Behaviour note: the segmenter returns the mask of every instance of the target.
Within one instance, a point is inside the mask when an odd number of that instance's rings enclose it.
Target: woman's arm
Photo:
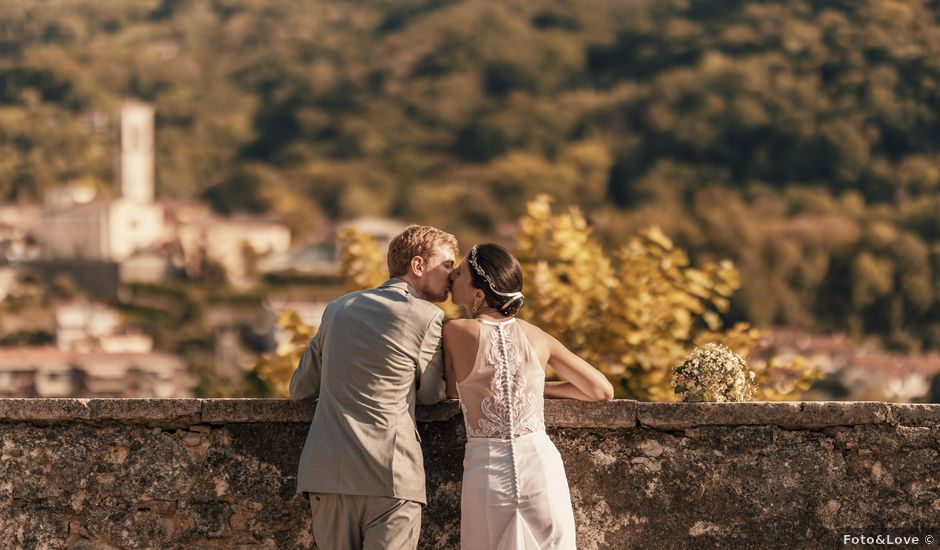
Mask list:
[[[544,395],[548,398],[573,399],[589,401],[594,401],[570,382],[564,380],[562,381],[546,381]]]
[[[614,393],[613,386],[602,373],[569,350],[555,338],[546,334],[549,342],[549,350],[550,354],[548,364],[565,380],[558,382],[546,382],[544,394],[548,397],[576,399],[590,401],[613,400]]]

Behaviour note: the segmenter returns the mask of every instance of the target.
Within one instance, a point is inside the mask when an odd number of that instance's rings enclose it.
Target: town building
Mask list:
[[[854,341],[845,334],[814,334],[794,329],[778,328],[771,331],[762,339],[761,344],[748,358],[749,362],[765,362],[775,358],[789,362],[800,356],[808,366],[818,369],[825,377],[816,383],[804,397],[813,400],[874,400],[896,402],[914,402],[928,399],[933,378],[940,376],[940,353],[906,354],[876,350],[868,345]]]
[[[155,352],[137,353],[113,353],[103,350],[84,353],[63,350],[53,346],[38,347],[0,347],[0,397],[109,397],[152,397],[156,398],[191,397],[197,382],[181,359],[169,354]]]
[[[96,198],[93,190],[79,186],[69,186],[51,193],[46,200],[46,210],[38,233],[47,257],[54,259],[95,260],[121,262],[136,252],[157,245],[165,239],[167,233],[162,206],[154,202],[154,146],[153,142],[154,112],[152,105],[130,102],[122,106],[120,124],[119,182],[120,196],[116,198]]]
[[[58,307],[55,312],[56,330],[54,346],[22,346],[0,347],[0,397],[192,397],[197,382],[181,359],[172,355],[153,351],[153,339],[146,334],[126,329],[118,311],[99,303],[77,301]]]
[[[224,268],[229,282],[238,287],[251,286],[258,274],[257,259],[268,255],[286,252],[290,248],[291,236],[289,228],[277,221],[267,221],[257,218],[246,218],[242,217],[226,218],[212,216],[205,219],[182,224],[177,227],[177,234],[183,255],[187,273],[199,273],[206,261],[215,262]]]

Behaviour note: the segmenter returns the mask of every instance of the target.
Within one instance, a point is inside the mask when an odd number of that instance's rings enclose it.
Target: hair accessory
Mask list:
[[[514,292],[506,293],[496,290],[494,282],[479,265],[477,261],[477,244],[471,250],[468,259],[469,264],[471,265],[476,273],[485,279],[491,291],[500,296],[510,298],[510,300],[503,304],[500,309],[506,308],[509,305],[523,298],[523,294],[520,292]]]

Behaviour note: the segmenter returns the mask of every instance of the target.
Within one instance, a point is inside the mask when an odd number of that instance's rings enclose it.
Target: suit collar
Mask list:
[[[397,278],[391,278],[381,285],[380,288],[396,288],[405,291],[413,296],[418,297],[418,294],[416,290],[412,285],[405,281]]]

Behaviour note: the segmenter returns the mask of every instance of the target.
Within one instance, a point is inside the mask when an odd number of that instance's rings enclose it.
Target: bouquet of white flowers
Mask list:
[[[709,343],[696,349],[680,364],[676,367],[672,384],[678,397],[682,400],[688,402],[710,401],[715,402],[745,401],[751,398],[755,389],[754,377],[755,373],[749,369],[743,359],[724,346],[716,343]]]

